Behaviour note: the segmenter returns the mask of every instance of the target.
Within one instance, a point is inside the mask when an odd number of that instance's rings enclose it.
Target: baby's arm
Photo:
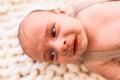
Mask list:
[[[78,12],[94,4],[107,1],[109,0],[71,0],[71,4],[74,12],[74,15],[77,15]]]
[[[71,5],[74,12],[74,16],[75,16],[82,10],[92,5],[103,2],[116,1],[120,1],[118,0],[71,0],[71,4],[69,5]]]

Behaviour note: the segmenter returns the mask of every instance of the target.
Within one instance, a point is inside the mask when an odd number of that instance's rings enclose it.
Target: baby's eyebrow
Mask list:
[[[41,57],[41,61],[45,61],[45,56],[43,52],[42,51],[40,55]]]

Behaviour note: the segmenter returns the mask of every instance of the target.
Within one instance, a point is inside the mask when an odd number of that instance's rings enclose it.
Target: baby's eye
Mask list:
[[[56,29],[54,28],[53,27],[51,33],[52,37],[56,37]]]
[[[54,61],[55,53],[53,50],[50,55],[51,60]]]

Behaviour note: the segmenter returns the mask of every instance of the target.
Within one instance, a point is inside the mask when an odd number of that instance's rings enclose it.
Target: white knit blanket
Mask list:
[[[61,7],[69,10],[68,3],[69,5],[69,0],[0,0],[0,80],[106,80],[106,79],[99,75],[91,72],[86,69],[82,63],[66,64],[59,64],[59,65],[47,63],[43,62],[44,63],[36,62],[34,61],[27,56],[28,55],[23,54],[23,52],[19,44],[18,38],[17,37],[19,25],[21,21],[27,14],[33,10],[38,9],[50,9],[58,7]]]

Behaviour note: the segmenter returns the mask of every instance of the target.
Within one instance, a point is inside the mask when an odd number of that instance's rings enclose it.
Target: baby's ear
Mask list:
[[[72,15],[74,14],[66,9],[63,9],[59,7],[55,8],[54,11],[58,14],[65,14],[70,16],[74,16]]]
[[[55,12],[58,14],[66,14],[65,10],[64,10],[60,8],[55,8]]]

